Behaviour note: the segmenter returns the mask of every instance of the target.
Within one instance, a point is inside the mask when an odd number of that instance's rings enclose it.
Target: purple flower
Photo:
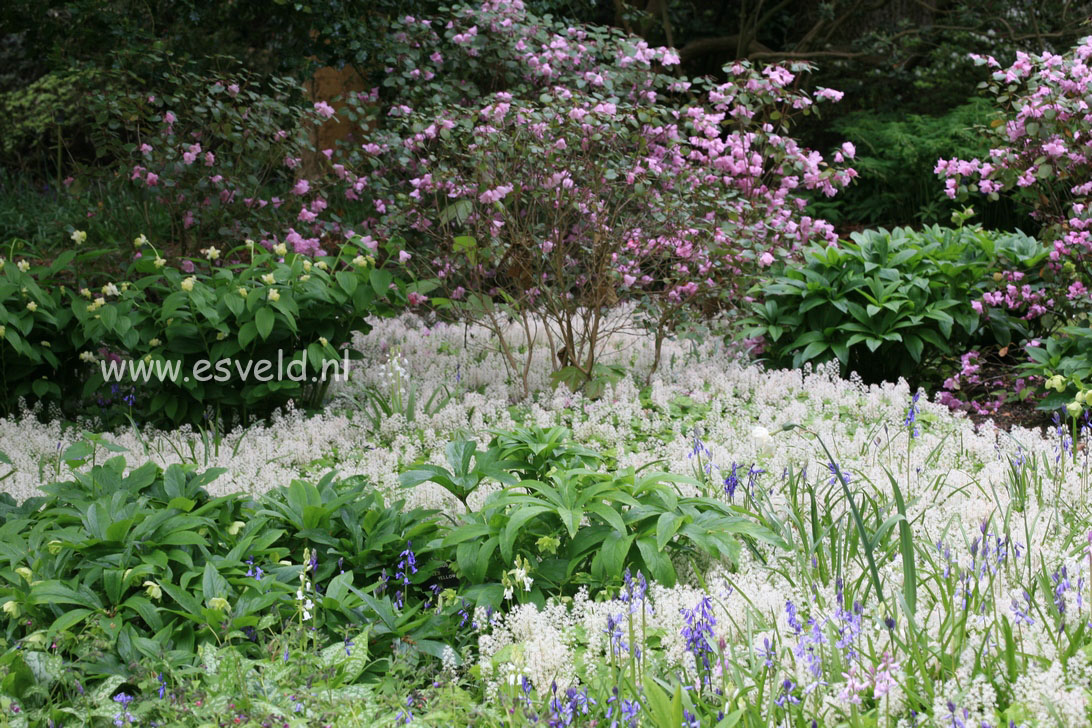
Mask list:
[[[724,490],[725,494],[729,500],[733,499],[735,491],[739,485],[739,479],[737,474],[738,464],[733,461],[730,474],[724,479]]]
[[[797,607],[790,601],[786,601],[787,622],[793,629],[796,634],[800,634],[802,630],[802,626],[797,616]]]
[[[796,687],[795,683],[790,679],[786,678],[782,684],[782,691],[778,698],[775,699],[775,703],[780,707],[785,707],[786,704],[797,704],[801,702],[799,698],[793,694]]]
[[[919,410],[917,404],[921,394],[919,389],[912,397],[911,403],[906,415],[904,426],[908,428],[912,427],[911,436],[916,439],[919,435],[920,431],[916,424],[916,417]]]
[[[681,609],[686,623],[680,632],[687,640],[687,650],[694,655],[696,664],[701,665],[706,672],[711,668],[710,657],[714,650],[709,638],[713,637],[716,620],[713,614],[711,601],[708,596],[704,596],[691,610]]]

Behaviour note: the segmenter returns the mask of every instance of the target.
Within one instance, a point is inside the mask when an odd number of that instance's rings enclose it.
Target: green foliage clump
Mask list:
[[[436,465],[416,465],[401,476],[402,487],[414,487],[427,480],[439,484],[466,504],[470,495],[486,478],[502,483],[502,489],[489,495],[480,509],[469,511],[444,539],[444,545],[453,548],[456,572],[470,585],[463,592],[471,599],[496,606],[507,600],[543,604],[549,595],[572,594],[583,584],[597,591],[617,584],[626,569],[638,570],[669,586],[677,582],[677,564],[712,558],[737,562],[743,538],[769,544],[781,544],[779,537],[740,514],[737,508],[713,497],[681,495],[679,483],[698,483],[690,478],[660,472],[640,473],[632,469],[603,469],[601,456],[571,443],[568,429],[556,428],[523,428],[510,433],[498,433],[484,453],[471,441],[454,441],[446,448],[450,470]]]
[[[211,496],[206,488],[224,471],[174,464],[164,470],[151,463],[129,469],[120,448],[96,435],[70,446],[58,459],[73,470],[71,478],[42,486],[43,496],[0,508],[3,637],[10,648],[0,659],[5,671],[2,693],[29,707],[81,700],[90,681],[109,696],[154,674],[171,691],[201,665],[213,675],[220,660],[236,660],[254,679],[239,680],[240,702],[262,695],[246,695],[256,681],[288,682],[304,657],[327,689],[338,690],[357,683],[368,672],[385,671],[394,642],[411,638],[419,651],[439,657],[444,647],[439,610],[422,610],[422,601],[436,597],[424,587],[442,565],[434,548],[439,526],[434,513],[387,502],[361,477],[338,481],[332,472],[316,484],[298,481],[254,499],[241,495]],[[270,660],[267,651],[297,655],[290,670],[285,659]],[[66,667],[76,670],[77,680],[61,679]],[[405,556],[412,549],[412,569]]]
[[[103,82],[104,72],[93,68],[72,68],[51,72],[22,87],[0,94],[0,118],[6,119],[0,138],[0,160],[21,167],[37,154],[61,154],[63,139],[75,126],[83,124],[84,96]]]
[[[144,244],[143,256],[133,263],[125,280],[98,285],[71,273],[72,265],[91,263],[105,251],[65,252],[46,267],[24,259],[0,262],[0,381],[5,395],[0,405],[8,411],[17,407],[19,398],[57,402],[77,414],[97,411],[105,419],[201,423],[210,410],[225,424],[267,415],[291,401],[303,406],[319,406],[333,376],[348,377],[346,358],[360,355],[346,349],[354,332],[368,332],[370,315],[394,315],[406,305],[406,285],[353,245],[344,245],[336,254],[315,259],[286,252],[283,259],[255,244],[215,253],[215,261],[182,261],[193,273],[168,264],[151,245]]]
[[[1043,245],[1021,233],[997,233],[969,227],[948,229],[932,226],[919,232],[906,228],[870,230],[855,234],[840,246],[813,246],[805,251],[803,266],[776,268],[769,280],[754,289],[763,299],[752,304],[747,337],[764,337],[764,359],[774,367],[794,367],[837,359],[844,375],[854,370],[870,383],[903,377],[916,382],[941,360],[980,345],[1009,345],[1015,334],[1029,336],[1028,323],[1000,308],[992,308],[985,319],[966,304],[978,299],[992,281],[990,274],[1008,268],[1032,269],[1050,253]]]
[[[1079,405],[1092,405],[1092,363],[1092,329],[1087,326],[1087,316],[1084,325],[1066,326],[1035,346],[1029,345],[1025,347],[1029,360],[1019,366],[1020,371],[1041,379],[1045,384],[1046,393],[1037,405],[1040,410],[1055,411],[1075,402]]]

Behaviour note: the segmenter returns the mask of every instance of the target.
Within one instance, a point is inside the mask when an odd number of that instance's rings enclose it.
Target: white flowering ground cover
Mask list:
[[[1088,633],[1092,610],[1087,431],[1000,431],[989,424],[978,426],[898,384],[868,387],[827,372],[765,371],[738,361],[719,341],[669,343],[660,369],[645,387],[652,345],[641,337],[617,338],[608,359],[631,371],[594,400],[549,385],[548,361],[535,360],[532,400],[520,401],[484,331],[405,318],[384,322],[357,344],[365,356],[353,380],[340,386],[327,413],[307,418],[291,412],[264,426],[220,436],[186,430],[112,432],[108,440],[163,466],[182,461],[227,468],[210,491],[258,493],[333,469],[344,475],[363,475],[383,492],[457,519],[466,511],[447,491],[430,481],[403,491],[397,476],[413,463],[444,463],[444,445],[460,436],[489,441],[489,432],[521,425],[565,426],[576,442],[609,456],[619,468],[648,466],[693,478],[677,485],[683,495],[707,494],[728,502],[781,539],[781,547],[754,543],[740,549],[738,561],[705,560],[675,564],[681,580],[671,588],[630,573],[622,590],[525,604],[519,583],[500,609],[467,609],[465,619],[477,638],[459,655],[446,654],[434,681],[401,693],[402,709],[380,708],[367,721],[452,725],[613,725],[1087,726],[1092,672]],[[64,470],[60,455],[81,433],[27,415],[0,421],[0,448],[11,458],[13,471],[2,487],[21,500]],[[501,484],[486,482],[469,497],[476,510]],[[402,412],[379,417],[369,387]]]

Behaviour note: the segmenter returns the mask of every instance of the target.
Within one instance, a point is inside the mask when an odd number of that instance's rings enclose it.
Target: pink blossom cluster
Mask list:
[[[995,414],[1007,400],[1004,394],[988,394],[983,398],[961,398],[956,392],[966,393],[972,390],[983,390],[992,391],[1005,387],[1002,378],[989,381],[982,376],[981,371],[983,360],[982,355],[977,351],[970,351],[960,356],[961,370],[944,381],[943,388],[937,395],[937,401],[955,410],[970,411],[983,416]],[[1025,383],[1022,379],[1017,382],[1017,393],[1024,387]]]
[[[985,315],[989,306],[1002,307],[1012,314],[1029,321],[1040,317],[1052,311],[1056,303],[1049,290],[1040,286],[1034,287],[1028,283],[1021,283],[1025,277],[1025,273],[1018,270],[1007,270],[1000,273],[999,287],[994,290],[985,292],[981,300],[972,301],[971,306],[978,314]],[[1082,291],[1084,286],[1077,280],[1070,288],[1071,292]]]
[[[551,290],[572,301],[602,284],[600,271],[605,269],[617,294],[652,298],[671,308],[704,298],[726,298],[747,287],[746,277],[816,240],[836,241],[832,225],[807,213],[806,190],[832,196],[857,176],[846,164],[856,153],[848,142],[830,160],[798,143],[789,132],[791,117],[842,95],[828,88],[812,97],[798,89],[806,63],[756,69],[744,61],[727,68],[728,82],[682,81],[659,70],[678,63],[677,53],[616,33],[594,33],[585,28],[551,25],[527,12],[521,2],[487,2],[457,9],[446,25],[408,17],[399,38],[406,49],[390,69],[400,96],[385,112],[385,133],[375,133],[362,150],[373,171],[365,182],[377,210],[368,231],[382,236],[405,235],[431,251],[432,271],[456,301],[472,289],[489,293],[516,287],[534,303]],[[436,104],[434,99],[413,97],[415,71],[441,69],[454,75],[444,87],[427,87],[434,94],[450,93],[459,103]],[[467,69],[487,68],[504,91],[480,89]],[[475,255],[451,243],[462,235],[474,238]],[[672,97],[684,89],[692,95],[688,104]]]
[[[995,307],[1026,322],[1053,322],[1053,326],[1062,325],[1092,307],[1092,213],[1092,66],[1092,37],[1087,37],[1065,55],[1018,53],[1015,61],[1006,68],[991,56],[972,56],[975,62],[990,69],[989,89],[996,98],[1001,112],[988,129],[995,142],[987,160],[939,159],[934,171],[945,180],[946,193],[952,198],[976,191],[996,200],[1000,193],[1008,192],[1028,199],[1035,207],[1034,216],[1042,226],[1041,236],[1050,249],[1045,262],[1032,271],[1007,270],[1000,273],[997,287],[969,305],[984,317]],[[1018,388],[1027,385],[1020,379]]]
[[[1037,208],[1035,213],[1055,246],[1050,259],[1057,264],[1068,260],[1083,266],[1092,258],[1092,215],[1088,214],[1092,195],[1092,109],[1088,106],[1092,95],[1092,35],[1064,55],[1048,53],[1037,55],[1019,53],[1014,64],[1005,69],[993,57],[975,57],[975,61],[992,69],[990,90],[999,97],[1002,114],[991,129],[998,145],[991,150],[989,160],[939,160],[934,171],[945,179],[947,194],[954,199],[961,192],[976,191],[995,197],[1002,191],[1027,191]]]
[[[322,150],[317,173],[310,179],[302,176],[302,159],[308,143],[307,128],[335,115],[333,107],[323,100],[308,108],[290,109],[288,116],[267,110],[263,100],[246,100],[238,94],[239,82],[220,80],[211,85],[226,88],[228,94],[217,97],[217,117],[230,123],[212,123],[206,111],[165,109],[161,116],[155,115],[156,104],[144,109],[158,125],[153,135],[141,140],[136,149],[138,160],[129,170],[129,179],[144,188],[155,203],[169,209],[179,239],[201,240],[227,237],[237,245],[249,237],[270,250],[282,243],[292,252],[319,257],[352,233],[343,221],[331,215],[331,200],[358,201],[367,181],[340,164],[331,163],[333,150]],[[238,138],[223,135],[224,128],[237,129]],[[279,185],[284,190],[280,196],[268,194]],[[365,96],[361,101],[370,102],[375,96]],[[270,126],[283,123],[290,128]]]

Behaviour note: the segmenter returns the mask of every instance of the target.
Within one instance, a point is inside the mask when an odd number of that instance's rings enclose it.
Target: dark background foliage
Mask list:
[[[993,54],[1004,64],[1021,51],[1064,50],[1086,31],[1092,3],[1055,0],[948,2],[937,0],[527,0],[531,11],[580,22],[611,25],[679,49],[685,75],[716,74],[726,62],[743,57],[758,63],[808,59],[820,66],[809,82],[846,91],[846,99],[822,120],[797,131],[803,142],[817,149],[847,138],[859,147],[861,180],[857,188],[822,211],[841,226],[943,223],[951,213],[931,170],[937,156],[973,157],[983,151],[972,126],[989,121],[988,108],[967,98],[984,73],[969,60],[968,53]],[[291,76],[303,82],[320,66],[352,66],[369,86],[382,84],[392,21],[405,15],[442,17],[447,9],[434,0],[319,0],[315,2],[186,0],[45,2],[12,0],[0,9],[0,165],[14,172],[0,179],[0,207],[34,205],[26,197],[45,191],[79,165],[95,159],[83,102],[88,93],[126,77],[137,88],[181,70],[209,75],[244,69],[258,76]],[[1027,211],[1002,204],[984,207],[984,222],[997,227],[1015,227]],[[3,230],[5,217],[0,210],[0,233],[24,233]]]

